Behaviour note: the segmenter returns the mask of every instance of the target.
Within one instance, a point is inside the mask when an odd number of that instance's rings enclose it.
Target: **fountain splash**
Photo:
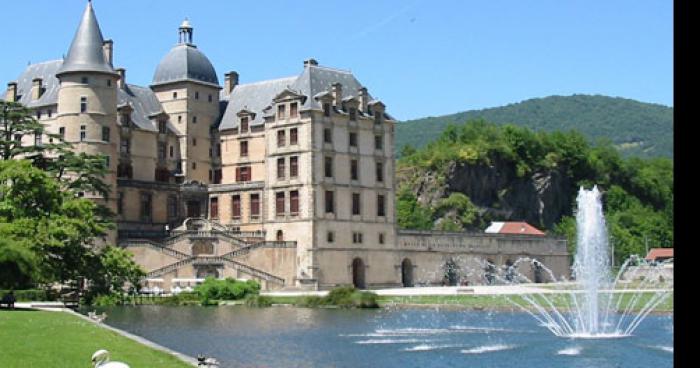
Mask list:
[[[673,289],[672,278],[664,278],[665,267],[671,260],[652,265],[633,256],[625,261],[614,279],[611,279],[611,269],[608,236],[602,208],[601,195],[596,186],[591,190],[580,189],[577,199],[577,249],[572,270],[576,281],[572,284],[559,279],[558,287],[574,286],[574,289],[558,289],[521,295],[521,300],[509,297],[510,301],[528,313],[544,326],[557,336],[575,338],[616,338],[630,336],[647,315],[671,295]],[[530,263],[533,268],[544,272],[552,282],[557,282],[555,275],[537,260],[528,258],[521,258],[505,270],[504,275],[494,275],[499,283],[531,283],[529,279],[517,271],[521,264]],[[644,295],[651,295],[646,301]],[[560,304],[556,305],[557,297]]]

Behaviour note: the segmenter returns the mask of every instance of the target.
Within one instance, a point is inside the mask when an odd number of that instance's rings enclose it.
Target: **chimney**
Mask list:
[[[110,39],[103,41],[103,50],[105,62],[107,62],[111,67],[113,64],[113,41]]]
[[[230,72],[225,74],[225,81],[224,90],[226,95],[230,95],[230,94],[234,88],[238,85],[239,81],[239,76],[237,72],[233,71]]]
[[[123,68],[120,68],[116,69],[116,71],[119,75],[120,78],[119,79],[117,82],[117,84],[118,88],[123,89],[125,89],[126,83],[126,70]]]
[[[342,103],[342,85],[338,82],[331,84],[332,88],[333,102],[336,107],[340,108]]]
[[[304,61],[304,68],[305,68],[311,65],[312,66],[318,66],[318,61],[313,58],[311,58]]]
[[[9,102],[16,102],[17,96],[17,83],[15,82],[9,82],[8,85],[5,99]]]
[[[34,78],[32,81],[32,87],[31,92],[32,100],[38,100],[42,95],[42,79],[40,78]]]
[[[362,87],[358,89],[359,105],[359,109],[364,113],[368,111],[367,106],[369,101],[367,88],[366,87]]]

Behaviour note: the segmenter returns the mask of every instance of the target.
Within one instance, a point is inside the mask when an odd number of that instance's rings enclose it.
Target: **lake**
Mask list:
[[[243,306],[200,307],[196,306],[139,306],[99,308],[98,312],[107,311],[107,324],[146,338],[164,346],[191,356],[202,354],[215,357],[226,367],[482,367],[647,367],[660,368],[673,366],[673,315],[650,315],[635,332],[633,337],[597,340],[576,340],[555,337],[526,313],[421,309],[338,310],[286,307],[250,308]]]

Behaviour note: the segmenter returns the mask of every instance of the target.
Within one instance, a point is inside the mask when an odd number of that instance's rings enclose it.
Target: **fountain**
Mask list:
[[[511,302],[526,311],[557,336],[579,338],[613,338],[630,336],[648,314],[672,294],[672,278],[664,278],[662,274],[669,260],[660,264],[652,265],[634,256],[624,262],[616,277],[612,278],[607,230],[602,210],[601,195],[596,186],[591,190],[580,189],[577,199],[577,249],[572,270],[576,281],[572,284],[560,279],[555,290],[522,295],[518,298],[508,298]],[[499,282],[511,284],[516,283],[530,282],[530,280],[517,271],[519,265],[528,262],[548,275],[551,281],[557,281],[553,273],[536,260],[528,258],[521,258],[508,268],[505,275],[496,275]]]

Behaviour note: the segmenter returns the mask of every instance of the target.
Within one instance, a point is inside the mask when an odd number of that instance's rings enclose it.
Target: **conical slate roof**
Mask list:
[[[79,26],[77,30],[67,55],[61,67],[57,72],[57,75],[73,72],[98,72],[112,74],[117,74],[109,63],[105,60],[103,50],[103,44],[104,40],[92,6],[92,3],[89,1],[84,12]]]

